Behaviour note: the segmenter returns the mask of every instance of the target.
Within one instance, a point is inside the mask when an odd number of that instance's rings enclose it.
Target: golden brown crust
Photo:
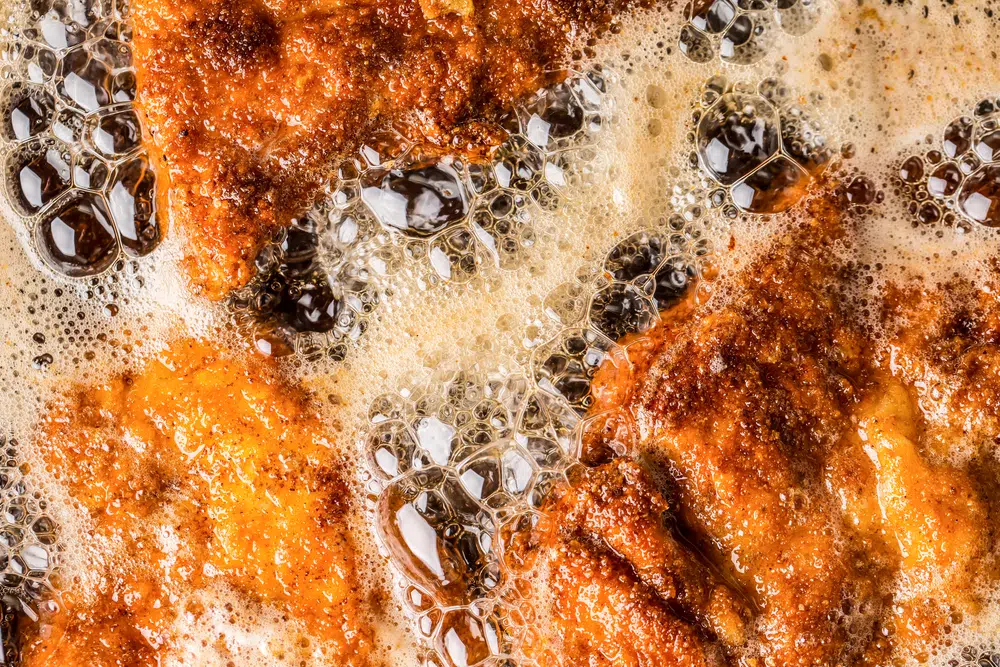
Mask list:
[[[371,620],[363,614],[354,567],[354,553],[345,518],[347,491],[309,394],[284,380],[267,360],[237,361],[207,343],[184,339],[137,374],[119,376],[100,386],[76,388],[47,412],[39,440],[48,466],[89,518],[88,544],[98,550],[92,562],[97,590],[78,590],[23,638],[24,665],[155,665],[190,638],[186,630],[206,612],[223,613],[216,589],[223,585],[248,602],[275,609],[313,638],[327,644],[328,656],[338,664],[365,666],[372,643]]]
[[[944,454],[955,441],[974,440],[980,448],[991,446],[1000,430],[1000,295],[1000,266],[994,266],[992,272],[976,287],[966,280],[957,279],[934,288],[916,282],[891,285],[881,310],[882,322],[892,340],[892,349],[898,350],[898,361],[893,360],[897,373],[910,385],[918,384],[936,392],[936,400],[946,406],[953,417],[946,422],[953,428],[943,428],[932,425],[933,431],[928,436],[936,454]]]
[[[626,342],[634,373],[598,373],[596,393],[613,398],[598,409],[618,411],[605,433],[667,475],[676,494],[678,518],[684,532],[753,602],[755,648],[740,659],[778,665],[887,664],[905,654],[923,658],[956,621],[978,609],[977,584],[995,577],[996,466],[983,460],[994,449],[1000,384],[1000,308],[990,290],[933,289],[917,298],[904,290],[891,291],[883,310],[889,345],[875,344],[842,288],[848,279],[828,245],[845,237],[847,222],[826,198],[811,203],[813,215],[742,272],[732,286],[734,293],[721,309],[689,300],[666,312],[655,330]],[[928,420],[917,406],[933,376],[946,379]],[[943,455],[965,448],[968,464],[945,460]]]
[[[251,263],[263,243],[309,205],[336,157],[349,153],[392,125],[416,140],[462,152],[477,152],[492,147],[502,135],[494,122],[513,102],[560,77],[553,71],[566,64],[571,39],[603,25],[630,0],[546,0],[524,3],[501,0],[423,5],[416,0],[299,1],[285,0],[138,0],[132,4],[139,103],[156,148],[160,177],[169,180],[168,210],[176,231],[186,238],[187,268],[195,287],[214,299],[251,278]]]
[[[670,531],[671,510],[642,467],[622,459],[594,469],[575,469],[571,486],[558,490],[546,505],[545,514],[535,531],[517,542],[513,562],[521,575],[536,580],[535,613],[553,616],[551,626],[523,651],[541,664],[720,664],[726,651],[733,651],[745,642],[747,610],[739,596]]]

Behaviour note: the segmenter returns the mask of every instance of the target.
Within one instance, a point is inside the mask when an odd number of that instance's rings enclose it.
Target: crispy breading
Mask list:
[[[913,297],[912,288],[890,289],[881,308],[886,341],[871,338],[863,315],[843,287],[852,279],[831,250],[831,242],[849,240],[851,224],[828,196],[812,201],[809,217],[735,277],[724,305],[688,299],[665,312],[653,331],[624,339],[633,368],[630,374],[611,368],[595,377],[603,426],[586,442],[585,462],[605,461],[609,452],[622,451],[652,467],[675,499],[677,527],[749,603],[746,650],[735,644],[739,664],[787,665],[889,664],[905,655],[922,659],[950,627],[978,609],[977,585],[996,578],[994,525],[1000,512],[994,451],[1000,381],[1000,308],[991,289],[951,286]],[[578,570],[582,553],[608,558],[594,543],[625,560],[629,573],[643,573],[646,563],[629,552],[649,553],[651,540],[670,550],[674,539],[661,531],[653,537],[643,521],[621,514],[604,537],[564,543],[562,555],[550,558],[549,569]],[[558,525],[575,525],[565,517],[600,513],[601,498],[587,492],[589,482],[578,482],[546,510]],[[618,637],[593,631],[585,655],[618,651]],[[590,578],[587,585],[611,594],[621,582]],[[934,408],[918,409],[918,397],[927,395],[935,387]],[[574,618],[587,617],[586,601],[576,599],[574,610]],[[634,492],[659,497],[660,490],[633,484]],[[536,534],[551,535],[544,519]],[[707,655],[701,646],[687,658]],[[732,656],[734,644],[719,643]]]
[[[542,665],[662,665],[723,665],[723,649],[714,641],[718,638],[728,651],[740,646],[746,640],[745,605],[690,548],[678,541],[668,526],[669,506],[643,470],[634,463],[619,460],[594,469],[578,470],[572,486],[561,489],[547,505],[545,515],[533,533],[516,545],[516,570],[534,584],[535,614],[551,618],[548,634],[539,634],[523,651]]]
[[[356,575],[354,550],[347,526],[348,496],[338,463],[309,394],[285,380],[267,359],[236,360],[208,343],[182,339],[138,373],[112,377],[105,385],[76,387],[44,416],[39,442],[47,463],[88,517],[91,525],[87,538],[101,582],[97,590],[76,590],[53,616],[45,617],[23,637],[25,665],[158,665],[184,638],[185,628],[202,614],[190,595],[223,583],[252,605],[273,608],[325,647],[336,664],[365,666],[372,643],[371,624],[362,607]]]
[[[184,237],[187,271],[195,289],[215,300],[250,280],[255,254],[274,233],[308,208],[338,157],[353,153],[362,143],[376,141],[391,125],[416,141],[459,153],[476,154],[489,150],[504,136],[495,121],[513,102],[560,78],[556,71],[570,62],[570,41],[605,24],[630,0],[572,0],[449,2],[406,0],[359,0],[353,3],[328,0],[137,0],[130,4],[134,20],[134,50],[139,90],[138,105],[148,124],[172,232]]]

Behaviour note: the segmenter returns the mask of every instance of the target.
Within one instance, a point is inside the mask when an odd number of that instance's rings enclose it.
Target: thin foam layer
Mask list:
[[[651,10],[628,18],[586,57],[614,74],[611,88],[615,112],[594,150],[594,178],[575,188],[557,210],[537,214],[537,245],[517,272],[493,272],[469,285],[422,289],[405,270],[390,285],[383,308],[345,363],[286,361],[286,368],[327,400],[327,416],[339,446],[351,452],[365,432],[369,402],[413,376],[432,371],[445,359],[524,369],[534,347],[556,334],[565,323],[546,315],[546,299],[562,285],[577,283],[584,302],[595,289],[600,258],[616,243],[633,232],[681,216],[683,233],[701,239],[719,273],[716,299],[726,299],[726,280],[796,221],[797,209],[778,216],[725,216],[705,202],[715,186],[691,165],[693,119],[708,78],[718,75],[753,88],[768,77],[781,79],[803,108],[817,119],[834,154],[850,154],[830,173],[871,177],[885,197],[861,217],[858,242],[841,249],[845,259],[870,268],[851,288],[857,301],[883,293],[889,283],[916,279],[933,286],[962,276],[980,287],[1000,244],[996,231],[974,225],[965,233],[942,225],[914,228],[907,199],[893,184],[902,158],[940,143],[944,128],[956,117],[971,114],[977,100],[996,94],[997,25],[983,4],[917,6],[817,1],[818,23],[803,36],[784,34],[754,66],[734,66],[714,58],[706,63],[692,63],[676,48],[684,22],[678,12]],[[179,335],[227,336],[228,312],[190,297],[177,270],[179,249],[170,237],[154,254],[96,281],[69,283],[51,277],[23,252],[16,215],[7,209],[2,216],[12,224],[0,226],[5,278],[0,285],[0,339],[5,343],[0,369],[0,416],[20,440],[33,483],[48,498],[61,530],[63,585],[87,595],[92,558],[114,558],[114,546],[88,543],[86,520],[33,455],[32,432],[43,406],[75,382],[92,383],[136,365]],[[255,660],[265,665],[281,644],[282,627],[273,616],[224,593],[219,598],[245,610],[231,616],[209,615],[201,625],[185,629],[190,638],[179,655],[166,658],[180,664],[221,634],[229,643],[250,647],[241,660],[268,646]],[[960,655],[962,647],[987,644],[998,632],[998,591],[987,591],[984,615],[957,626],[940,658]],[[387,660],[410,665],[414,648],[404,629],[385,632]],[[389,571],[374,539],[359,540],[359,548],[378,581]],[[360,465],[354,491],[359,509],[369,501]],[[367,535],[362,513],[355,535]],[[246,343],[233,336],[226,342],[239,349]],[[879,323],[871,321],[868,328],[880,335]]]

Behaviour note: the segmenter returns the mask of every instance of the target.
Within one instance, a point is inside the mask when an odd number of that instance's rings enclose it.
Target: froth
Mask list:
[[[801,205],[773,217],[733,212],[712,200],[721,187],[698,167],[695,138],[707,83],[715,76],[754,92],[767,80],[780,80],[795,104],[819,124],[831,158],[827,173],[846,184],[859,175],[871,180],[882,196],[855,209],[857,238],[838,248],[844,262],[863,267],[850,295],[859,303],[897,283],[945,284],[958,276],[981,286],[1000,245],[997,231],[980,225],[914,227],[907,193],[895,185],[902,160],[940,144],[946,127],[957,117],[972,114],[977,101],[996,94],[996,23],[978,6],[893,6],[825,1],[812,3],[806,32],[790,21],[753,64],[738,65],[712,51],[695,63],[678,49],[689,18],[669,9],[643,11],[627,18],[575,68],[601,67],[607,75],[610,112],[592,146],[589,178],[567,186],[557,206],[532,208],[533,243],[511,271],[483,270],[467,285],[452,280],[430,290],[419,283],[438,272],[429,256],[422,270],[404,271],[379,283],[380,310],[366,321],[367,331],[338,360],[291,358],[284,365],[328,401],[326,409],[343,447],[364,443],[370,428],[369,406],[380,396],[434,372],[446,360],[463,369],[477,364],[502,374],[528,371],[536,351],[571,324],[579,324],[595,295],[610,289],[601,262],[617,244],[644,229],[683,236],[686,247],[676,254],[692,260],[707,255],[718,276],[714,290],[719,303],[727,298],[727,280],[797,222]],[[76,381],[95,382],[137,364],[180,334],[228,336],[233,347],[243,347],[242,333],[226,331],[230,313],[190,297],[177,270],[180,239],[168,238],[150,258],[124,261],[104,277],[72,282],[53,277],[25,248],[33,247],[16,212],[5,208],[0,233],[6,275],[0,287],[0,419],[18,435],[33,483],[49,499],[61,531],[63,581],[85,591],[88,581],[87,524],[33,453],[30,437],[43,406]],[[241,664],[272,664],[279,652],[309,662],[314,647],[283,647],[283,623],[227,591],[197,592],[210,612],[196,626],[186,626],[178,662],[215,660],[205,647],[221,634]],[[1000,625],[996,591],[990,591],[982,618],[962,620],[934,658],[935,664],[972,664],[961,652],[966,645],[990,650]],[[356,505],[372,507],[378,488],[358,464]],[[373,539],[359,545],[372,570],[384,572],[387,564]],[[400,663],[414,660],[408,639],[396,637],[385,649]],[[867,324],[874,334],[883,333],[874,318]],[[395,247],[393,259],[411,260]]]

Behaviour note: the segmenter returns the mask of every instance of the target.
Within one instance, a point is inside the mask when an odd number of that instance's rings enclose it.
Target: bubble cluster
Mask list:
[[[369,410],[370,425],[364,447],[378,496],[375,521],[379,537],[408,586],[404,595],[418,630],[443,666],[500,665],[517,655],[518,641],[526,626],[522,615],[523,583],[510,575],[503,555],[510,534],[531,526],[537,519],[537,511],[553,487],[566,482],[565,472],[578,453],[583,420],[569,405],[521,375],[473,372],[440,372],[430,380],[375,399]]]
[[[566,471],[578,458],[586,434],[599,430],[616,403],[609,396],[595,396],[591,388],[596,373],[616,373],[627,388],[632,368],[619,337],[652,327],[659,312],[682,301],[698,279],[701,255],[680,216],[663,227],[638,232],[617,243],[606,255],[595,280],[558,286],[544,302],[547,314],[560,330],[553,338],[532,346],[527,373],[439,370],[427,382],[410,382],[398,391],[378,397],[370,405],[363,448],[376,495],[375,522],[379,538],[408,586],[404,596],[418,629],[434,654],[430,664],[463,667],[467,665],[531,664],[518,656],[519,642],[531,624],[525,583],[510,575],[504,553],[512,538],[536,524],[539,509],[556,485],[566,483]]]
[[[802,36],[812,29],[820,17],[816,0],[691,0],[685,10],[686,21],[681,29],[678,41],[679,50],[695,63],[705,63],[717,56],[724,62],[739,65],[748,65],[758,61],[774,48],[782,33],[793,36]]]
[[[47,514],[47,504],[39,492],[34,492],[25,480],[26,466],[22,463],[16,440],[0,436],[0,543],[0,598],[17,601],[18,610],[34,617],[39,603],[54,589],[53,578],[58,560],[56,523]],[[8,637],[5,632],[3,639],[5,643]]]
[[[446,283],[456,285],[474,283],[489,271],[504,271],[518,268],[536,242],[536,219],[540,213],[555,210],[566,191],[592,177],[593,148],[608,113],[608,74],[598,68],[570,75],[562,82],[540,92],[509,115],[505,123],[510,135],[487,163],[476,163],[460,157],[429,154],[392,129],[340,164],[326,197],[264,249],[257,259],[257,277],[231,300],[239,323],[253,332],[259,348],[270,353],[293,350],[311,357],[326,355],[341,359],[350,343],[364,333],[369,318],[399,276],[409,278],[423,289]]]
[[[917,225],[934,225],[940,223],[964,231],[970,230],[973,224],[991,228],[1000,228],[1000,99],[985,99],[977,104],[972,116],[962,116],[949,123],[942,133],[939,147],[934,147],[922,155],[910,155],[899,164],[897,184],[909,199],[908,210]]]
[[[246,288],[235,293],[230,302],[240,326],[252,333],[258,350],[263,354],[277,356],[294,352],[306,359],[316,359],[326,356],[339,360],[344,357],[348,344],[359,337],[368,328],[367,318],[379,304],[379,294],[375,289],[368,269],[354,262],[325,263],[317,227],[321,224],[311,215],[294,222],[292,226],[279,234],[274,244],[266,248],[257,259],[258,275]]]
[[[4,664],[15,665],[19,664],[19,657],[18,646],[16,641],[17,623],[17,613],[7,601],[0,601],[0,650],[2,650],[2,655],[0,655],[0,664]]]
[[[978,646],[967,646],[963,648],[959,659],[949,661],[949,667],[1000,667],[1000,649],[996,644],[982,644]]]
[[[703,86],[700,109],[696,114],[696,127],[692,137],[697,151],[691,158],[718,187],[709,194],[708,205],[722,208],[726,217],[735,217],[738,213],[773,214],[785,211],[795,205],[804,193],[812,173],[816,173],[829,161],[831,154],[821,129],[805,107],[792,97],[786,87],[779,80],[767,79],[754,88],[740,84],[732,84],[720,77],[713,77]]]
[[[679,215],[670,218],[664,228],[636,232],[614,246],[604,259],[599,277],[588,286],[560,285],[546,298],[547,314],[566,328],[553,339],[539,345],[533,350],[531,363],[533,378],[545,390],[560,396],[582,414],[594,407],[595,399],[591,391],[591,381],[599,369],[613,367],[618,372],[626,372],[628,365],[623,348],[616,342],[628,334],[645,332],[655,324],[660,312],[680,302],[699,278],[701,258],[709,253],[709,247],[698,243],[701,235]],[[587,305],[581,309],[577,305],[581,300]],[[582,298],[589,291],[589,299]]]
[[[4,45],[3,74],[6,83],[0,91],[0,159],[5,164],[3,188],[10,205],[19,215],[30,251],[58,275],[74,278],[99,275],[111,268],[119,257],[136,258],[148,255],[161,240],[156,208],[156,181],[147,156],[142,151],[142,127],[133,105],[136,92],[126,8],[120,0],[114,3],[43,1],[32,2],[29,24]]]

